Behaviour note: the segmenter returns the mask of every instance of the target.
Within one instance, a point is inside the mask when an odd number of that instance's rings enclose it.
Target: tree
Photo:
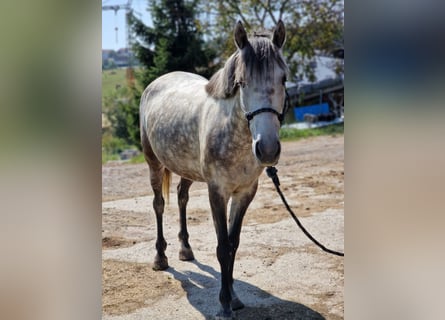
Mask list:
[[[241,20],[246,27],[251,30],[262,28],[271,29],[280,19],[285,22],[287,33],[286,44],[284,48],[284,54],[290,66],[291,75],[296,75],[300,79],[303,75],[312,76],[313,72],[311,61],[315,54],[330,54],[343,43],[344,15],[343,0],[238,0],[210,2],[204,9],[210,18],[205,21],[205,29],[209,30],[210,34],[217,35],[211,39],[216,46],[225,47],[224,56],[228,56],[235,51],[232,34],[234,26],[237,20]]]
[[[209,62],[214,58],[215,54],[210,49],[206,47],[198,20],[194,10],[200,6],[200,0],[149,0],[149,8],[152,16],[153,28],[148,27],[139,19],[133,15],[129,16],[129,21],[132,31],[136,37],[136,41],[133,47],[137,57],[143,66],[143,72],[139,74],[139,80],[144,87],[161,75],[171,71],[183,71],[196,73],[209,77],[213,70],[209,69]]]
[[[104,114],[110,122],[111,126],[111,132],[112,136],[122,139],[126,144],[136,146],[141,149],[139,132],[139,119],[138,115],[139,111],[139,104],[141,93],[135,86],[131,86],[122,88],[105,98],[105,106],[103,110]]]
[[[113,136],[122,139],[128,144],[137,146],[141,150],[140,140],[139,117],[139,103],[142,92],[137,88],[144,88],[157,77],[172,71],[184,71],[196,73],[209,77],[213,72],[208,63],[216,56],[205,45],[199,23],[195,16],[195,10],[198,6],[200,0],[149,0],[149,8],[152,17],[153,27],[148,27],[131,12],[126,16],[132,33],[131,38],[136,40],[133,45],[133,49],[142,66],[141,70],[135,74],[140,86],[131,85],[121,89],[106,99],[104,111],[111,124]]]

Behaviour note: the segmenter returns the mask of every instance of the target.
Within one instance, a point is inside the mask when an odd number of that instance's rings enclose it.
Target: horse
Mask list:
[[[144,157],[149,167],[150,181],[154,196],[153,203],[157,225],[156,254],[153,265],[153,270],[166,270],[169,266],[165,252],[167,245],[163,235],[163,215],[165,202],[168,198],[172,172],[180,176],[180,181],[177,187],[180,224],[179,239],[181,246],[178,259],[185,261],[193,260],[194,256],[189,240],[186,222],[186,208],[189,197],[188,191],[194,180],[207,183],[210,205],[217,238],[216,254],[220,265],[221,285],[219,296],[221,307],[217,315],[218,319],[232,319],[233,311],[245,307],[233,289],[233,269],[236,252],[239,245],[242,222],[247,209],[256,194],[259,177],[265,167],[277,164],[281,150],[279,138],[279,129],[284,116],[285,84],[288,68],[281,53],[285,39],[285,27],[282,21],[278,22],[273,31],[256,32],[249,38],[242,23],[238,21],[234,30],[235,51],[220,69],[208,80],[196,74],[176,71],[161,76],[148,85],[141,96],[140,107],[140,121],[141,141]],[[231,199],[230,214],[227,223],[227,210],[229,199]]]

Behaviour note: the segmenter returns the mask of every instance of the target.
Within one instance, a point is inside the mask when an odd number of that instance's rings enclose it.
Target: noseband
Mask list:
[[[250,127],[250,122],[254,117],[255,116],[261,113],[268,112],[273,113],[278,116],[277,117],[280,122],[281,125],[283,123],[285,116],[289,108],[290,100],[289,95],[286,89],[285,90],[285,96],[286,94],[283,111],[284,112],[280,113],[272,108],[261,108],[257,110],[250,112],[245,113],[245,116],[248,122],[248,126]]]

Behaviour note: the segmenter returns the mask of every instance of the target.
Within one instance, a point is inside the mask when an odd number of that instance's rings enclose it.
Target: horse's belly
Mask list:
[[[187,179],[195,181],[205,181],[203,177],[200,169],[197,162],[192,162],[191,160],[178,157],[170,157],[160,160],[169,170],[178,175]]]
[[[195,181],[204,181],[202,174],[200,163],[200,157],[198,141],[189,136],[183,136],[179,135],[175,138],[167,141],[160,138],[152,137],[154,138],[151,143],[155,154],[159,161],[171,171],[185,178]]]

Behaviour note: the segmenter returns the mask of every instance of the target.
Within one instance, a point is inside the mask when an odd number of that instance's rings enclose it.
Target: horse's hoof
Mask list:
[[[244,304],[237,298],[236,298],[231,301],[231,309],[234,310],[238,310],[244,308]]]
[[[152,269],[156,271],[166,270],[169,266],[167,257],[160,258],[159,256],[156,256],[155,259]]]
[[[182,248],[179,252],[179,259],[182,261],[191,261],[195,259],[194,256],[193,252],[191,248]]]
[[[227,311],[222,310],[215,316],[215,320],[233,320],[233,314],[231,310]]]

